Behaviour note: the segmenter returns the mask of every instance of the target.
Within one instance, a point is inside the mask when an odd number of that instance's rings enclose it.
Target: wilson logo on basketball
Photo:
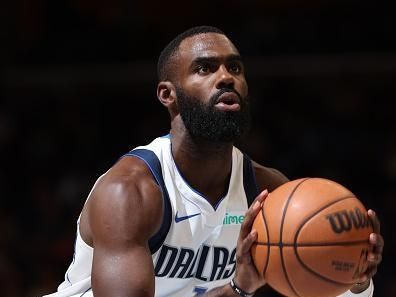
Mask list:
[[[357,229],[367,228],[370,226],[370,222],[367,216],[361,212],[357,207],[353,210],[344,210],[333,213],[326,216],[330,224],[333,231],[338,234],[344,232],[349,232],[352,228]]]

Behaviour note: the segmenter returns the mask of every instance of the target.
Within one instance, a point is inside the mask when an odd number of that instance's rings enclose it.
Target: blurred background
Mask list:
[[[199,1],[191,3],[185,1],[69,0],[20,0],[0,2],[0,251],[0,296],[39,296],[56,290],[72,257],[75,232],[75,223],[86,197],[96,178],[109,168],[121,155],[137,145],[148,143],[154,138],[169,131],[168,114],[156,99],[156,60],[162,48],[179,33],[192,26],[205,24],[217,26],[224,30],[239,48],[244,58],[253,106],[254,129],[237,145],[257,161],[280,170],[291,179],[308,176],[317,176],[331,178],[349,187],[368,207],[376,210],[382,222],[382,233],[386,242],[383,262],[375,278],[375,296],[396,296],[396,273],[391,264],[393,252],[396,248],[395,236],[391,237],[396,207],[396,123],[395,119],[396,23],[393,10],[379,2],[305,0]]]

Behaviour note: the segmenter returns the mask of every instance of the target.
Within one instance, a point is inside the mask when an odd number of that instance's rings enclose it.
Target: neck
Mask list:
[[[192,137],[184,127],[178,127],[172,126],[171,133],[172,152],[175,163],[186,181],[196,190],[203,194],[212,205],[216,205],[219,200],[227,193],[232,164],[232,151],[233,147],[232,143],[220,143],[204,140],[198,140]]]

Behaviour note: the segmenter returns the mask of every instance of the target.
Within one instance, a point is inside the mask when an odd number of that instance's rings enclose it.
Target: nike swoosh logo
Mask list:
[[[176,212],[175,218],[175,222],[178,223],[185,220],[189,219],[196,216],[200,215],[202,213],[198,213],[190,215],[178,217],[178,212]]]

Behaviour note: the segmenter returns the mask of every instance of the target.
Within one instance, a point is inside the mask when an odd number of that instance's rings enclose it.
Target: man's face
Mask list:
[[[181,43],[177,56],[176,84],[177,103],[180,114],[187,129],[193,137],[214,141],[228,142],[233,141],[249,127],[250,117],[247,95],[248,89],[244,74],[243,65],[238,52],[234,46],[224,35],[213,33],[205,33],[188,38]]]

